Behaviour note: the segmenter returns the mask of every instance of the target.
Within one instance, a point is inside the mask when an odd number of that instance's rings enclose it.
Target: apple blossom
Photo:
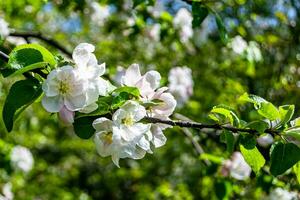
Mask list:
[[[97,119],[93,122],[93,126],[96,131],[94,139],[98,153],[104,157],[108,156],[112,156],[112,159],[115,165],[119,166],[119,158],[125,158],[140,159],[144,157],[146,151],[150,152],[150,146],[149,142],[146,138],[151,125],[149,124],[145,124],[138,122],[146,116],[146,112],[145,108],[134,101],[129,101],[125,104],[114,113],[111,120],[103,117]]]
[[[180,30],[180,38],[183,43],[185,43],[193,36],[192,19],[193,19],[191,14],[186,8],[183,8],[179,9],[174,18],[173,21],[174,26]]]
[[[250,41],[248,47],[246,51],[247,53],[247,59],[250,61],[254,61],[258,62],[262,60],[262,56],[261,52],[259,48],[259,46],[256,42],[252,41]]]
[[[159,23],[156,23],[154,24],[149,28],[148,33],[149,37],[153,40],[157,42],[160,40],[161,27]]]
[[[8,27],[8,23],[2,18],[0,18],[0,39],[3,38],[7,37],[8,36],[10,32]]]
[[[176,101],[174,97],[170,93],[166,92],[168,89],[167,87],[163,87],[158,89],[160,82],[161,78],[160,74],[156,71],[150,71],[142,76],[140,72],[139,65],[133,63],[126,71],[123,77],[122,76],[122,81],[123,85],[137,87],[140,91],[141,95],[141,99],[144,103],[148,103],[152,101],[158,100],[160,102],[156,105],[150,106],[147,110],[147,116],[154,117],[166,120],[174,112],[176,105]],[[165,144],[167,138],[163,134],[162,130],[172,126],[161,124],[152,124],[150,132],[148,133],[149,137],[146,138],[153,143],[155,147],[159,147]]]
[[[42,88],[45,94],[42,100],[42,104],[48,112],[58,112],[65,107],[70,111],[77,111],[85,107],[90,100],[91,99],[95,99],[95,102],[97,97],[93,92],[89,90],[88,85],[86,80],[82,78],[76,69],[69,65],[67,65],[60,68],[51,71],[47,78],[43,84]]]
[[[12,166],[17,170],[20,170],[24,172],[28,172],[32,169],[34,162],[33,157],[31,153],[26,147],[20,146],[15,146],[12,150],[10,155],[11,161]]]
[[[2,189],[2,193],[3,195],[0,194],[0,200],[12,200],[14,197],[14,195],[12,191],[12,185],[11,183],[8,183],[4,184],[4,185]]]
[[[173,94],[177,101],[179,105],[180,106],[181,106],[186,102],[187,102],[189,98],[193,93],[193,85],[194,85],[192,77],[192,72],[190,68],[186,67],[175,67],[170,70],[168,78],[169,82],[169,91]]]
[[[241,55],[242,54],[245,52],[248,46],[247,42],[240,36],[238,35],[239,36],[235,36],[229,44],[233,51],[236,53]]]
[[[225,160],[222,167],[222,173],[224,176],[228,176],[229,175],[234,178],[238,180],[244,180],[248,178],[250,176],[251,170],[250,166],[247,164],[242,155],[240,152],[234,152],[230,160]]]
[[[282,188],[278,188],[271,190],[271,191],[269,195],[266,199],[269,200],[294,200],[298,199],[298,196],[296,192],[290,192]]]

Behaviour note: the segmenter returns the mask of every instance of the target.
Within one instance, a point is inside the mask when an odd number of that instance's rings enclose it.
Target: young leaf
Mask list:
[[[135,97],[139,97],[140,95],[139,89],[135,87],[123,86],[125,87],[120,87],[116,89],[112,92],[113,96],[116,96],[123,92],[125,92],[129,94],[130,94]]]
[[[192,24],[193,28],[200,27],[200,26],[204,20],[207,16],[209,12],[207,7],[205,7],[202,3],[198,2],[193,2],[192,7],[192,11],[193,19]]]
[[[264,165],[265,163],[265,159],[256,147],[256,145],[255,147],[256,142],[255,138],[249,135],[248,135],[242,139],[240,143],[240,150],[245,160],[250,166],[255,173],[257,174]]]
[[[220,121],[227,120],[225,119],[229,120],[230,124],[235,125],[233,126],[239,127],[240,121],[236,114],[234,112],[230,107],[223,105],[217,105],[219,106],[214,106],[212,110],[209,112],[213,113],[209,115],[210,118],[214,120],[219,122]],[[223,116],[223,120],[222,118]]]
[[[293,166],[293,170],[297,178],[299,185],[300,183],[300,162],[298,162]]]
[[[42,93],[41,84],[35,79],[25,79],[27,80],[22,80],[17,82],[13,84],[9,91],[8,95],[5,101],[2,114],[4,123],[8,132],[10,132],[11,131],[13,127],[13,123],[17,115],[17,112],[19,115],[21,110],[22,111],[28,106],[36,100]]]
[[[284,137],[285,136],[292,137],[297,140],[300,141],[300,127],[292,127],[288,129],[283,132]]]
[[[92,125],[93,121],[98,117],[94,116],[89,116],[87,117],[83,117],[75,119],[73,125],[75,134],[79,137],[83,139],[88,139],[94,135],[95,131],[95,130]]]
[[[52,68],[56,65],[56,61],[53,55],[45,48],[37,44],[25,44],[17,47],[10,53],[9,57],[8,66],[3,70],[2,71],[3,76],[6,77],[10,75],[19,70],[22,70],[22,73],[32,70],[31,67],[25,68],[27,69],[22,69],[23,68],[30,66],[34,64],[44,62],[48,64]]]
[[[279,143],[273,144],[273,145],[270,152],[270,158],[271,163],[270,168],[270,172],[275,176],[281,175],[282,174],[287,170],[290,168],[300,160],[300,150],[295,144],[289,143],[285,144],[281,142],[277,142]]]
[[[272,121],[273,120],[279,119],[280,117],[279,111],[278,110],[272,103],[268,102],[267,103],[263,102],[258,110],[257,110],[260,115]]]
[[[281,120],[279,125],[278,126],[278,127],[283,126],[288,123],[291,119],[294,113],[295,107],[294,105],[283,105],[285,106],[280,106],[279,109],[280,118]]]
[[[245,93],[241,96],[240,96],[238,100],[242,102],[246,102],[253,103],[256,109],[258,109],[260,107],[261,103],[267,102],[266,100],[261,97],[259,97],[259,96],[246,93]]]

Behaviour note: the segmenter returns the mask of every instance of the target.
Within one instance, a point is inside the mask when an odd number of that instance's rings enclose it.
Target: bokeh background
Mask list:
[[[250,111],[252,107],[238,103],[237,98],[245,92],[262,96],[276,105],[296,104],[295,116],[299,116],[300,80],[300,2],[296,0],[244,0],[204,1],[221,16],[227,29],[229,37],[229,43],[222,42],[213,14],[209,14],[201,25],[191,30],[191,25],[184,30],[174,22],[177,12],[183,8],[191,12],[190,4],[180,0],[170,0],[146,1],[133,9],[131,0],[110,0],[104,1],[82,0],[0,0],[0,16],[8,22],[11,29],[20,32],[40,32],[47,37],[55,39],[71,53],[75,46],[81,42],[87,42],[95,45],[97,58],[107,66],[107,76],[118,82],[115,75],[121,67],[127,68],[131,63],[139,63],[143,72],[153,68],[162,74],[162,85],[168,85],[168,71],[177,66],[186,66],[191,68],[194,82],[193,95],[176,112],[196,121],[209,123],[208,113],[214,105],[225,104],[237,110],[240,117],[245,121],[257,118],[256,113]],[[295,176],[291,174],[277,178],[271,177],[265,169],[257,177],[252,173],[249,179],[241,181],[228,177],[223,177],[220,171],[221,166],[219,160],[228,159],[231,154],[226,151],[226,146],[220,141],[219,132],[204,132],[190,129],[191,137],[187,137],[185,132],[179,128],[168,129],[165,133],[168,139],[166,146],[154,150],[153,154],[147,154],[143,160],[120,160],[121,168],[117,168],[109,158],[102,158],[97,153],[92,139],[82,140],[74,134],[72,128],[66,127],[58,121],[57,117],[46,112],[38,102],[28,108],[20,117],[11,133],[7,133],[2,121],[0,125],[0,189],[7,183],[11,183],[14,199],[78,199],[82,200],[89,199],[263,199],[273,188],[280,187],[295,191],[299,189]],[[27,173],[16,170],[10,164],[10,151],[16,145],[26,146],[32,153],[34,160],[33,168]],[[0,104],[2,108],[6,95],[12,83],[21,77],[5,79],[0,77]],[[239,44],[235,46],[233,41],[238,35],[255,47],[252,53],[238,53]],[[213,157],[214,162],[206,163],[201,159],[190,138],[199,143],[205,152]],[[8,54],[13,49],[16,38],[2,41],[0,49]],[[37,42],[47,47],[55,54],[65,55],[37,38],[27,38],[31,42]],[[260,148],[267,158],[269,149]]]

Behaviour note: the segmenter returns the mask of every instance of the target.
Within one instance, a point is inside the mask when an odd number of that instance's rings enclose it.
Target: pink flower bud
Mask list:
[[[74,121],[75,112],[73,111],[68,110],[64,105],[60,111],[59,110],[59,115],[60,121],[61,119],[63,123],[67,125],[72,124]]]

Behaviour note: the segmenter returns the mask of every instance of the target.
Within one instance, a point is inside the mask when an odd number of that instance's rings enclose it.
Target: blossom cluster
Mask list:
[[[246,59],[252,62],[254,62],[252,61],[258,62],[262,60],[262,55],[258,44],[254,41],[250,41],[248,44],[241,36],[237,36],[232,39],[232,40],[229,44],[229,45],[235,53],[246,57]]]
[[[132,64],[119,78],[122,87],[132,87],[137,88],[140,94],[138,98],[129,100],[118,108],[112,111],[111,118],[101,116],[93,121],[92,125],[95,130],[94,141],[98,152],[102,157],[111,156],[114,163],[119,166],[119,158],[127,158],[138,159],[143,158],[146,153],[152,153],[151,147],[157,148],[165,144],[166,138],[162,131],[170,126],[159,124],[152,124],[143,122],[144,117],[154,117],[160,119],[167,120],[176,108],[176,101],[172,94],[167,91],[167,87],[160,87],[161,75],[156,71],[149,71],[142,75],[138,64]],[[41,103],[48,112],[57,113],[62,121],[69,124],[73,123],[76,112],[88,114],[94,111],[98,108],[97,102],[99,97],[110,96],[116,88],[108,81],[101,77],[105,72],[105,63],[99,64],[94,53],[95,48],[92,44],[82,43],[75,48],[72,56],[74,62],[55,69],[50,72],[43,84],[44,96]]]

